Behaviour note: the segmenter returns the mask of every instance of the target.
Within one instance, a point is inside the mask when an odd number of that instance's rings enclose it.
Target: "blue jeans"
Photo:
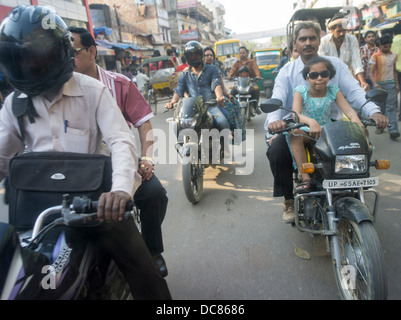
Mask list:
[[[226,117],[223,113],[218,106],[212,106],[208,108],[208,109],[210,113],[213,117],[216,128],[220,131],[224,130],[225,129],[230,129],[230,126],[228,121]]]
[[[385,107],[385,112],[382,112],[388,117],[390,125],[389,130],[388,128],[389,133],[394,133],[399,131],[398,128],[397,106],[397,96],[395,86],[395,82],[389,83],[378,82],[378,83],[382,89],[386,90],[388,94]]]

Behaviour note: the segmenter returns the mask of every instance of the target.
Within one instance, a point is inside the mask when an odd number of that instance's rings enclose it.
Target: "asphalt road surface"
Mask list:
[[[200,203],[193,205],[185,197],[181,175],[181,163],[170,153],[155,167],[156,174],[167,190],[169,199],[168,211],[163,226],[165,257],[169,272],[166,279],[174,299],[191,300],[215,300],[322,299],[339,300],[330,258],[315,246],[312,237],[282,222],[283,198],[272,198],[272,178],[265,153],[266,149],[263,126],[265,115],[258,115],[247,124],[250,134],[245,149],[254,159],[249,159],[248,168],[243,164],[218,165],[207,169],[204,178],[204,194]],[[401,299],[401,276],[399,270],[401,263],[401,218],[400,214],[401,182],[401,141],[390,141],[388,134],[376,135],[373,128],[369,128],[375,148],[374,156],[391,160],[391,168],[385,172],[372,169],[372,176],[380,177],[380,184],[377,188],[382,196],[375,225],[384,251],[388,281],[389,299]],[[159,157],[162,160],[162,145],[174,139],[165,120],[173,113],[163,113],[164,102],[160,102],[156,116],[152,121],[153,127],[160,130],[158,135]],[[306,261],[294,253],[297,247],[309,252],[312,258]],[[7,207],[0,205],[0,220],[7,222]]]

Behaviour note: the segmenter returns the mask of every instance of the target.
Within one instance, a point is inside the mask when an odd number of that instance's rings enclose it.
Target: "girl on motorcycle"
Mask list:
[[[300,123],[305,123],[307,126],[295,130],[290,136],[290,142],[291,148],[297,167],[301,169],[302,163],[308,162],[305,147],[306,144],[310,143],[311,139],[317,140],[320,136],[323,126],[331,121],[331,110],[335,103],[350,120],[357,123],[364,129],[363,125],[354,109],[348,103],[336,84],[332,84],[328,85],[329,80],[334,77],[336,72],[331,62],[326,59],[317,56],[306,63],[302,72],[304,79],[309,82],[310,87],[304,86],[298,86],[294,91],[293,109],[298,115]],[[296,186],[294,193],[306,193],[310,192],[311,186],[310,174],[301,172],[302,182]],[[305,136],[306,133],[309,137]]]

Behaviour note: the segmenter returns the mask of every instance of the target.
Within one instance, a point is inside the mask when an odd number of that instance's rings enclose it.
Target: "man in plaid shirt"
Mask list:
[[[379,48],[375,45],[376,35],[374,31],[370,30],[368,30],[365,35],[365,45],[364,45],[360,47],[361,57],[363,64],[366,82],[368,83],[371,88],[373,88],[373,86],[369,73],[369,63],[371,56],[379,51]]]

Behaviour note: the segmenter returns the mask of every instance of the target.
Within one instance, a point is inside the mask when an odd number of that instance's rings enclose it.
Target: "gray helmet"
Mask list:
[[[62,85],[69,80],[72,74],[74,66],[74,52],[70,33],[67,26],[58,14],[43,6],[27,6],[23,5],[16,7],[5,17],[0,26],[0,67],[10,84],[17,89],[27,94],[35,95],[47,92]]]

